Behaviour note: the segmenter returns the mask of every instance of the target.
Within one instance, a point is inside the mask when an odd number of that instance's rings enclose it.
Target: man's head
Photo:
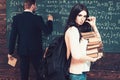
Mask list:
[[[35,11],[36,9],[36,0],[25,0],[24,5],[24,9],[28,9],[32,11]]]

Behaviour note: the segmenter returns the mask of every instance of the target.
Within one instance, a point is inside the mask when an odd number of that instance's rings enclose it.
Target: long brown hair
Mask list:
[[[67,23],[65,29],[65,33],[67,29],[72,26],[78,27],[78,26],[75,21],[76,18],[79,13],[84,10],[85,11],[87,12],[87,17],[89,17],[89,13],[87,7],[84,5],[79,3],[75,5],[74,5],[71,10],[70,14],[68,18]]]

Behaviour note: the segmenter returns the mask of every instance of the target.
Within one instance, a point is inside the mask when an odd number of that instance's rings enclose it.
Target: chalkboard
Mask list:
[[[100,33],[101,34],[104,46],[104,51],[107,52],[120,52],[120,0],[37,0],[37,9],[36,14],[41,15],[45,21],[47,20],[47,16],[48,14],[52,14],[54,17],[53,28],[54,30],[51,35],[47,37],[43,37],[44,42],[43,43],[44,48],[49,45],[49,43],[56,35],[60,35],[63,34],[64,27],[72,6],[79,2],[85,4],[89,10],[90,16],[95,16],[97,20],[96,23]],[[7,7],[7,39],[9,38],[10,28],[11,30],[10,26],[12,21],[12,17],[17,14],[22,12],[23,10],[23,1],[25,0],[8,0],[6,1]]]

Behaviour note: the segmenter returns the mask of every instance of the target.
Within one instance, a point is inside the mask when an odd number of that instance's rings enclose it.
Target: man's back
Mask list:
[[[14,27],[14,32],[15,30],[18,35],[18,39],[17,43],[18,47],[18,54],[24,54],[22,55],[27,54],[33,54],[40,53],[42,48],[42,42],[41,27],[43,26],[42,23],[43,25],[42,17],[32,14],[34,13],[28,12],[24,12],[21,14],[19,14],[13,18],[13,22],[12,27]]]

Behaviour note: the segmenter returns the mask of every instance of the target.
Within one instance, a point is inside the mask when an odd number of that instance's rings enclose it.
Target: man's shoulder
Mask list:
[[[40,20],[44,19],[42,17],[42,16],[35,14],[34,15],[35,19]]]
[[[23,13],[19,13],[15,15],[14,14],[13,19],[18,19],[21,15]]]
[[[17,14],[12,17],[14,18],[21,17],[23,14],[23,12],[19,12],[21,13],[17,13]]]
[[[17,13],[14,17],[13,15],[13,19],[16,19],[14,20],[18,19],[29,18],[27,17],[38,20],[42,20],[43,19],[42,16],[38,15],[28,12],[23,12],[18,14]]]
[[[42,18],[42,16],[40,15],[34,14],[35,17]]]

